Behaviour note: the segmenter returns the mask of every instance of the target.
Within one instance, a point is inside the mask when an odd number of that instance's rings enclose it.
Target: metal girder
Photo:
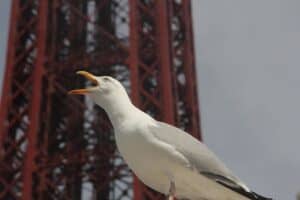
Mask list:
[[[36,144],[39,125],[41,85],[41,78],[43,74],[44,56],[46,35],[47,7],[46,1],[39,6],[30,1],[25,2],[13,1],[12,6],[10,36],[8,45],[7,67],[4,82],[3,96],[1,102],[1,132],[0,145],[1,155],[0,184],[1,188],[0,195],[1,199],[23,199],[27,200],[32,199],[33,175],[36,165],[34,160],[36,153]],[[36,13],[43,13],[44,15],[36,15]],[[31,22],[30,28],[26,23]],[[36,23],[31,23],[32,21],[36,21]]]
[[[170,47],[171,51],[173,81],[174,95],[176,99],[175,103],[176,115],[176,122],[177,126],[188,132],[198,139],[201,139],[200,121],[198,100],[197,93],[197,83],[195,67],[194,47],[192,23],[191,10],[191,5],[190,1],[186,1],[170,0],[168,5],[169,5],[170,18],[169,16],[170,23],[171,41]]]
[[[116,150],[112,127],[103,110],[92,103],[88,98],[67,96],[66,93],[70,88],[83,87],[91,83],[75,76],[74,71],[83,68],[99,75],[109,74],[120,80],[127,88],[131,95],[134,104],[156,118],[178,126],[200,139],[200,126],[197,99],[190,0],[90,0],[86,1],[76,0],[13,0],[4,84],[1,101],[0,118],[0,199],[47,199],[70,199],[74,200],[89,199],[120,199],[153,200],[164,199],[164,197],[145,186],[133,175]]]
[[[131,50],[134,54],[130,56],[132,57],[131,69],[134,73],[133,82],[139,83],[133,91],[133,96],[137,105],[156,118],[178,126],[187,131],[200,140],[199,115],[198,110],[194,60],[193,49],[190,8],[190,1],[173,1],[169,0],[163,1],[137,1],[131,0],[131,14],[132,18],[131,27]],[[151,190],[144,186],[137,183],[135,185],[139,190],[138,196],[146,197],[146,199],[164,199],[161,195],[156,196]],[[142,194],[139,193],[142,189]]]

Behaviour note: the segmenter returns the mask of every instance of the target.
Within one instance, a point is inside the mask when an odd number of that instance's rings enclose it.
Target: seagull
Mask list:
[[[117,147],[124,160],[136,175],[144,184],[157,191],[166,195],[168,200],[179,199],[202,200],[271,200],[271,198],[264,197],[250,190],[247,185],[231,172],[213,152],[205,145],[187,133],[176,127],[156,120],[141,110],[134,106],[122,84],[117,80],[109,76],[97,76],[85,71],[78,71],[77,74],[81,75],[93,83],[93,86],[87,88],[71,90],[68,94],[77,94],[90,96],[96,104],[104,109],[108,116],[113,126]]]

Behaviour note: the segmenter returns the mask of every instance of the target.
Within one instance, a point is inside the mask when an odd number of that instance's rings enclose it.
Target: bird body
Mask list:
[[[187,133],[175,127],[162,122],[157,121],[133,105],[124,88],[118,81],[110,77],[106,79],[102,77],[97,77],[82,72],[81,74],[98,83],[97,87],[90,89],[83,89],[70,91],[74,94],[87,93],[87,91],[94,101],[106,111],[112,124],[114,129],[117,146],[121,154],[128,165],[143,183],[155,190],[164,194],[169,195],[172,185],[176,198],[181,198],[193,200],[247,200],[251,199],[256,200],[267,200],[267,199],[253,192],[241,181],[219,160],[215,154],[211,151],[202,143]]]
[[[159,128],[159,123],[156,121],[140,114],[135,115],[136,121],[131,118],[130,122],[124,121],[124,124],[128,124],[130,128],[116,127],[115,131],[115,135],[118,149],[126,162],[142,182],[155,190],[164,194],[168,194],[171,180],[176,184],[176,198],[187,198],[192,200],[205,199],[218,200],[216,199],[240,200],[247,199],[233,192],[226,188],[198,173],[197,170],[192,168],[190,161],[171,144],[165,142],[156,137],[154,133],[151,133],[151,129],[155,129]],[[143,120],[143,124],[139,122]],[[168,134],[172,136],[172,132]]]

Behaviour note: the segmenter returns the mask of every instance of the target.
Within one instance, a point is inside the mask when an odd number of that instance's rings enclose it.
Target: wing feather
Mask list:
[[[242,188],[246,191],[250,191],[248,187],[230,171],[216,155],[204,144],[187,133],[175,127],[170,125],[163,122],[157,122],[157,125],[150,128],[151,131],[155,137],[171,145],[178,151],[185,156],[190,163],[190,165],[200,173],[212,174],[216,176],[210,176],[210,178],[216,181],[221,181],[225,184],[234,187],[238,188]]]
[[[240,179],[233,175],[233,174],[213,152],[209,150],[207,146],[187,133],[175,127],[165,123],[161,122],[157,122],[157,124],[149,129],[155,137],[160,140],[172,146],[181,154],[186,158],[189,163],[189,166],[197,170],[201,174],[206,177],[222,185],[227,188],[232,190],[252,200],[272,200],[271,198],[267,198],[260,195],[250,190]]]

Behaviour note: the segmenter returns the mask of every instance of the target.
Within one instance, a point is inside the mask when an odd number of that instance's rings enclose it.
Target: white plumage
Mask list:
[[[106,111],[113,125],[117,146],[121,154],[129,166],[142,182],[155,190],[168,195],[174,195],[178,198],[182,198],[194,200],[206,199],[207,200],[235,200],[258,199],[266,199],[248,190],[247,186],[235,176],[232,173],[205,145],[191,136],[187,133],[175,127],[162,122],[157,121],[133,105],[124,88],[119,81],[107,76],[99,77],[94,76],[86,72],[80,71],[79,73],[94,82],[96,86],[91,88],[85,89],[74,90],[69,93],[74,94],[87,94],[91,96],[94,101]],[[173,182],[174,184],[174,194],[170,194],[170,189]]]

